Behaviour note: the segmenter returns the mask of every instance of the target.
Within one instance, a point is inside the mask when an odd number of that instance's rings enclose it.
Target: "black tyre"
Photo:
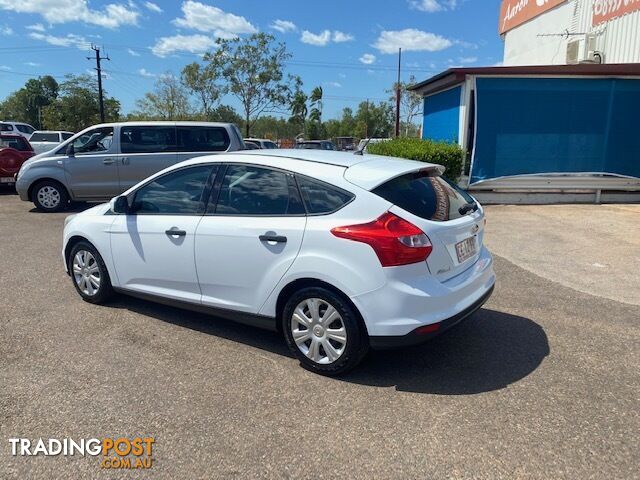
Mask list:
[[[365,357],[369,347],[368,337],[353,306],[340,296],[329,290],[319,287],[308,287],[300,290],[290,297],[283,310],[282,327],[288,346],[304,367],[313,372],[325,375],[340,375],[352,369]]]
[[[34,185],[32,192],[32,200],[37,209],[44,212],[60,212],[67,208],[69,201],[69,196],[65,188],[59,182],[52,180],[44,180]]]
[[[106,266],[102,258],[94,246],[87,242],[82,241],[74,245],[67,260],[72,281],[76,290],[85,301],[96,304],[100,304],[105,302],[113,296],[114,292]]]

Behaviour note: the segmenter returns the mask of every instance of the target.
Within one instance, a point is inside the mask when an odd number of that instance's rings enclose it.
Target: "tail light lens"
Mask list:
[[[372,222],[368,223],[334,228],[330,232],[337,237],[368,244],[373,248],[383,267],[397,266],[410,264],[425,261],[432,251],[432,245],[426,234],[413,224],[389,212],[387,212]]]

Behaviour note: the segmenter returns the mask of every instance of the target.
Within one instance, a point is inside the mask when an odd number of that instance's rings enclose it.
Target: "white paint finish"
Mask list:
[[[298,254],[305,230],[306,217],[260,217],[204,216],[198,228],[195,249],[195,260],[202,293],[202,303],[209,306],[237,310],[256,314],[280,280],[292,264]],[[262,242],[258,237],[264,234],[283,236],[287,238],[286,243]]]
[[[93,243],[104,258],[115,286],[174,299],[246,312],[275,316],[278,295],[289,283],[303,279],[317,279],[332,285],[351,298],[361,313],[369,335],[404,335],[418,326],[445,320],[466,308],[488,291],[495,281],[490,255],[485,249],[479,248],[480,255],[458,266],[452,249],[457,241],[477,233],[478,247],[482,245],[482,209],[473,215],[449,222],[429,222],[412,215],[344,178],[345,167],[281,156],[247,155],[239,154],[199,158],[172,167],[164,172],[186,166],[226,161],[270,165],[277,159],[277,167],[313,176],[314,170],[331,183],[352,192],[356,199],[337,212],[321,216],[269,217],[127,215],[108,215],[108,204],[73,216],[65,226],[64,240],[65,246],[72,235],[83,235]],[[373,249],[366,244],[337,237],[330,233],[332,228],[371,222],[390,209],[403,218],[422,228],[434,243],[433,261],[390,268],[382,267]],[[379,156],[366,156],[372,168],[393,177],[399,171],[413,171],[416,167],[414,162],[384,158],[385,162],[394,162],[394,171],[378,166]],[[287,236],[287,244],[266,244],[257,237],[266,233]],[[164,233],[173,226],[186,231],[186,236],[173,238]],[[430,272],[442,266],[452,267],[445,272]]]
[[[152,294],[185,301],[199,302],[201,296],[195,269],[194,256],[195,232],[201,217],[197,216],[163,215],[116,215],[110,231],[105,233],[111,236],[111,252],[120,287],[138,292]],[[165,231],[174,228],[186,231],[186,237],[168,236]]]
[[[640,11],[636,11],[594,27],[592,25],[593,0],[574,0],[561,5],[515,28],[504,35],[504,66],[533,65],[559,65],[566,64],[567,41],[580,41],[580,56],[585,55],[585,35],[538,37],[538,34],[558,34],[563,32],[596,34],[597,38],[596,43],[597,49],[604,54],[604,63],[640,63]]]

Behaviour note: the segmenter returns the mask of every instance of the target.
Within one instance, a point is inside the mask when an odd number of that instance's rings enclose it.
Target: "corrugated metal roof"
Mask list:
[[[434,93],[464,82],[467,75],[500,76],[518,75],[533,76],[578,76],[611,77],[640,76],[640,63],[633,63],[629,64],[587,64],[565,65],[520,66],[498,67],[482,67],[452,68],[424,81],[409,87],[410,90],[419,91],[423,93]]]

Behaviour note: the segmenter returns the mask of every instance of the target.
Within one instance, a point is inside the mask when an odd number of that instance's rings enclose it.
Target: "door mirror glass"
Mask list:
[[[125,214],[129,212],[129,205],[127,197],[123,195],[124,196],[119,196],[112,200],[112,211],[115,213],[120,213]]]
[[[75,150],[74,145],[73,143],[69,143],[71,144],[67,145],[65,152],[68,157],[74,157],[75,155]]]

